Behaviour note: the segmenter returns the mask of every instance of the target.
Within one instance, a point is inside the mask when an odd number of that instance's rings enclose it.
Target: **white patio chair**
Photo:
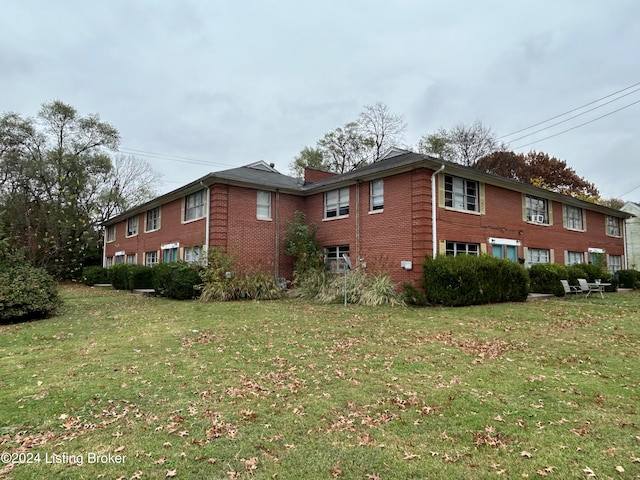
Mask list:
[[[565,294],[574,294],[583,293],[581,288],[577,286],[569,285],[568,281],[566,280],[561,280],[562,285],[564,289]]]

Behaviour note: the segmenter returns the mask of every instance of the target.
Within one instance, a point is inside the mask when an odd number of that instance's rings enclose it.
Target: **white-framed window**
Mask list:
[[[203,251],[202,246],[193,246],[191,247],[185,247],[183,253],[184,257],[184,261],[188,263],[197,264],[201,263],[203,255]]]
[[[154,231],[160,229],[160,206],[155,208],[151,209],[146,212],[145,227],[145,232],[149,232]]]
[[[257,206],[256,215],[257,219],[262,220],[271,220],[271,206],[272,196],[271,192],[267,191],[257,191]]]
[[[138,215],[134,215],[136,216],[129,217],[126,222],[127,228],[126,237],[129,237],[134,236],[138,234]]]
[[[106,257],[106,265],[105,263],[106,268],[108,268],[114,265],[114,257]]]
[[[565,228],[570,229],[583,231],[585,230],[584,213],[584,209],[577,207],[568,205],[564,205],[564,224]]]
[[[479,255],[480,251],[480,245],[477,243],[470,243],[450,241],[446,241],[446,247],[445,254],[449,256],[466,255]]]
[[[618,255],[608,255],[607,267],[610,273],[615,274],[618,270],[622,270],[623,266],[622,265],[622,256]]]
[[[178,247],[175,247],[171,248],[166,248],[162,250],[163,252],[163,262],[166,263],[170,263],[177,262],[179,258],[178,257],[179,249]]]
[[[133,253],[135,254],[127,254],[126,257],[126,261],[124,261],[128,264],[137,264],[137,254]]]
[[[184,211],[183,220],[186,222],[199,219],[205,217],[205,212],[206,190],[201,190],[185,197],[184,206]]]
[[[329,246],[325,247],[325,267],[327,271],[333,272],[337,272],[344,271],[346,267],[346,263],[343,257],[345,255],[349,256],[349,245],[338,245],[334,246]]]
[[[349,214],[349,187],[339,189],[325,192],[324,214],[324,218],[332,218],[346,216]]]
[[[620,218],[612,216],[606,216],[606,231],[607,235],[617,237],[621,236],[620,231]]]
[[[154,251],[150,252],[145,252],[145,265],[149,267],[151,267],[154,265],[158,263],[158,251]]]
[[[116,235],[116,225],[114,224],[112,225],[108,225],[106,228],[106,240],[107,242],[111,242],[115,241]]]
[[[370,210],[371,212],[383,210],[384,206],[384,185],[382,179],[378,179],[370,182]]]
[[[584,252],[574,251],[566,251],[565,265],[570,266],[578,264],[584,263]]]
[[[479,211],[479,186],[478,182],[450,175],[444,175],[444,184],[445,206],[453,209],[477,212]]]
[[[125,255],[122,253],[121,255],[118,251],[114,257],[114,264],[121,264],[125,263]]]
[[[549,203],[547,199],[537,197],[530,195],[526,195],[525,200],[525,217],[526,221],[536,223],[550,225],[549,210]]]
[[[550,250],[546,249],[528,248],[527,259],[529,265],[541,263],[550,263]]]

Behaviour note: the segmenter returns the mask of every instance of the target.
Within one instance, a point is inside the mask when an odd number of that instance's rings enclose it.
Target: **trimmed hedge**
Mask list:
[[[27,264],[22,264],[0,269],[0,321],[12,321],[17,319],[46,317],[55,314],[62,302],[58,294],[56,280],[43,269],[33,267]]]
[[[200,267],[180,261],[175,263],[160,263],[155,265],[151,268],[152,272],[152,285],[155,290],[156,294],[168,298],[181,300],[197,298],[199,295],[199,286],[202,282],[200,275]]]
[[[640,271],[632,269],[626,270],[620,270],[615,273],[619,281],[619,286],[623,288],[640,288]]]
[[[596,279],[600,279],[604,283],[612,284],[604,289],[608,292],[616,292],[618,284],[618,278],[607,271],[604,271],[601,266],[592,264],[577,264],[569,267],[552,263],[547,264],[535,264],[530,267],[529,272],[532,292],[553,294],[557,296],[562,296],[566,294],[559,280],[566,279],[572,285],[578,285],[578,278],[583,278],[590,282],[595,282]]]
[[[461,255],[457,256],[439,256],[434,259],[427,257],[423,263],[424,271],[422,281],[427,303],[449,306],[460,306],[515,301],[519,302],[526,301],[529,291],[529,285],[527,272],[522,266],[507,260],[498,259],[488,255],[475,256],[471,255]]]
[[[112,287],[119,290],[127,290],[131,291],[135,289],[153,288],[153,273],[152,268],[141,265],[133,264],[117,264],[108,269]]]
[[[92,286],[98,284],[107,284],[111,283],[109,269],[98,266],[89,266],[83,268],[82,273],[82,283],[88,286]]]

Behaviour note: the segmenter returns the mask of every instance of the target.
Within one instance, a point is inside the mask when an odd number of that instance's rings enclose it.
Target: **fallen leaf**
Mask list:
[[[381,479],[378,475],[374,474],[367,474],[366,477],[367,479],[372,480],[381,480]]]
[[[593,470],[588,467],[586,467],[583,471],[586,476],[590,478],[596,477],[596,475],[593,471]]]
[[[616,465],[615,470],[621,473],[624,473],[625,471],[625,469],[621,466],[617,466]]]
[[[520,456],[527,458],[532,458],[532,454],[527,451],[522,451],[520,454]]]
[[[124,451],[125,447],[123,446],[121,446],[117,448],[114,451],[114,453],[118,453]]]
[[[332,471],[332,476],[335,478],[339,477],[342,473],[343,472],[339,469],[340,465],[340,461],[339,461],[333,466]]]

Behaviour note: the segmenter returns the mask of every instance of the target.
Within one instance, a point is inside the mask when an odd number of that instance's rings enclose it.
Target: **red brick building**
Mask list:
[[[220,247],[235,257],[238,269],[268,272],[291,280],[294,261],[283,252],[287,221],[293,221],[296,210],[304,212],[308,222],[318,225],[317,239],[324,249],[328,268],[340,268],[347,254],[354,266],[389,273],[395,282],[419,281],[424,256],[438,254],[490,254],[526,264],[553,262],[566,265],[592,261],[595,254],[603,254],[611,271],[625,268],[624,212],[559,194],[427,156],[400,150],[391,150],[382,160],[344,174],[336,174],[308,169],[303,180],[283,175],[263,162],[210,174],[178,189],[128,211],[106,222],[104,266],[125,262],[149,265],[180,260],[191,262],[203,261],[207,247]]]

